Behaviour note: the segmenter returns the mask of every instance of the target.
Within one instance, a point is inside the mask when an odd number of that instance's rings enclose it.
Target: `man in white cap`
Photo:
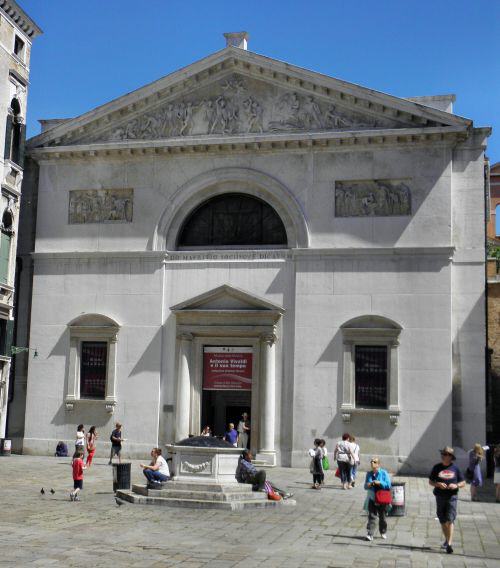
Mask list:
[[[463,475],[459,468],[454,464],[455,456],[453,448],[449,447],[445,447],[440,451],[441,455],[441,462],[435,465],[432,470],[429,477],[429,484],[435,488],[433,492],[436,498],[437,514],[445,540],[442,546],[449,555],[453,553],[452,543],[453,535],[454,523],[457,513],[458,490],[465,486],[465,480]]]

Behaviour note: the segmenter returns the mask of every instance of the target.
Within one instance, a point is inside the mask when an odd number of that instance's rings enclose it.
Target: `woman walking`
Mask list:
[[[469,464],[466,473],[466,477],[467,481],[470,485],[471,501],[479,501],[478,494],[478,487],[481,487],[483,483],[481,468],[481,464],[484,457],[484,451],[480,443],[476,443],[471,451],[469,451]]]
[[[356,441],[355,437],[351,435],[350,441],[352,448],[352,455],[354,463],[351,467],[350,474],[350,479],[351,487],[355,487],[355,481],[357,473],[357,469],[360,464],[360,448]]]
[[[352,447],[349,441],[350,437],[349,433],[344,433],[341,440],[337,443],[334,453],[334,458],[337,462],[342,486],[343,490],[351,488],[350,475],[351,463],[353,459],[352,452]]]
[[[96,449],[96,441],[98,434],[95,426],[91,426],[87,435],[87,454],[86,465],[87,469],[91,467],[92,462]]]
[[[312,488],[317,490],[321,489],[321,485],[324,481],[323,457],[325,456],[324,450],[321,444],[322,440],[318,439],[315,439],[313,448],[309,450],[309,454],[311,458],[310,471],[313,476],[313,483]]]
[[[388,472],[380,467],[380,461],[379,457],[375,456],[370,459],[371,469],[366,475],[364,487],[367,492],[367,497],[365,501],[365,508],[368,512],[368,519],[366,540],[372,541],[373,539],[377,515],[379,520],[379,529],[381,538],[387,539],[387,527],[386,516],[388,507],[391,501],[390,488],[391,490],[391,481]]]

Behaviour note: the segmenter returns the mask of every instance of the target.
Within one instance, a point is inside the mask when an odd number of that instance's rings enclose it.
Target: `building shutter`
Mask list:
[[[17,164],[22,168],[24,168],[25,149],[26,137],[26,127],[23,123],[19,127],[19,144],[18,159]]]
[[[11,247],[11,236],[5,232],[1,232],[0,243],[0,283],[6,284],[8,283],[9,271],[10,249]]]
[[[6,120],[6,128],[4,152],[4,159],[10,159],[11,151],[12,137],[13,121],[13,117],[8,113]]]

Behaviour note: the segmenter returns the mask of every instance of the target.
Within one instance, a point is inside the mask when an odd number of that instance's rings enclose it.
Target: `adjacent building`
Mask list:
[[[452,112],[453,95],[401,99],[247,51],[247,34],[226,34],[227,47],[136,91],[72,119],[44,122],[45,131],[29,141],[29,160],[23,186],[25,227],[22,251],[27,263],[20,293],[31,299],[19,316],[24,338],[40,355],[29,360],[26,400],[20,386],[16,404],[26,420],[12,436],[25,453],[51,454],[58,440],[72,440],[77,423],[93,424],[106,433],[115,420],[123,421],[129,456],[146,456],[152,446],[182,439],[209,424],[219,435],[245,411],[251,415],[250,445],[260,460],[286,465],[305,465],[312,438],[323,437],[330,449],[344,430],[355,434],[365,454],[379,453],[387,466],[405,471],[427,471],[444,445],[467,448],[485,436],[484,150],[490,130]]]
[[[24,160],[25,126],[31,50],[33,40],[41,33],[40,29],[15,1],[0,0],[0,134],[0,150],[1,172],[0,225],[0,439],[5,437],[9,391],[9,377],[11,373],[11,353],[12,337],[15,324],[14,313],[17,238]]]

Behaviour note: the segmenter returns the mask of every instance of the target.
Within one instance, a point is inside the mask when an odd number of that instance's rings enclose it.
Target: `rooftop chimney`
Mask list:
[[[231,32],[223,34],[226,39],[226,47],[230,46],[235,47],[246,50],[248,49],[248,44],[249,34],[244,31],[242,32]]]

